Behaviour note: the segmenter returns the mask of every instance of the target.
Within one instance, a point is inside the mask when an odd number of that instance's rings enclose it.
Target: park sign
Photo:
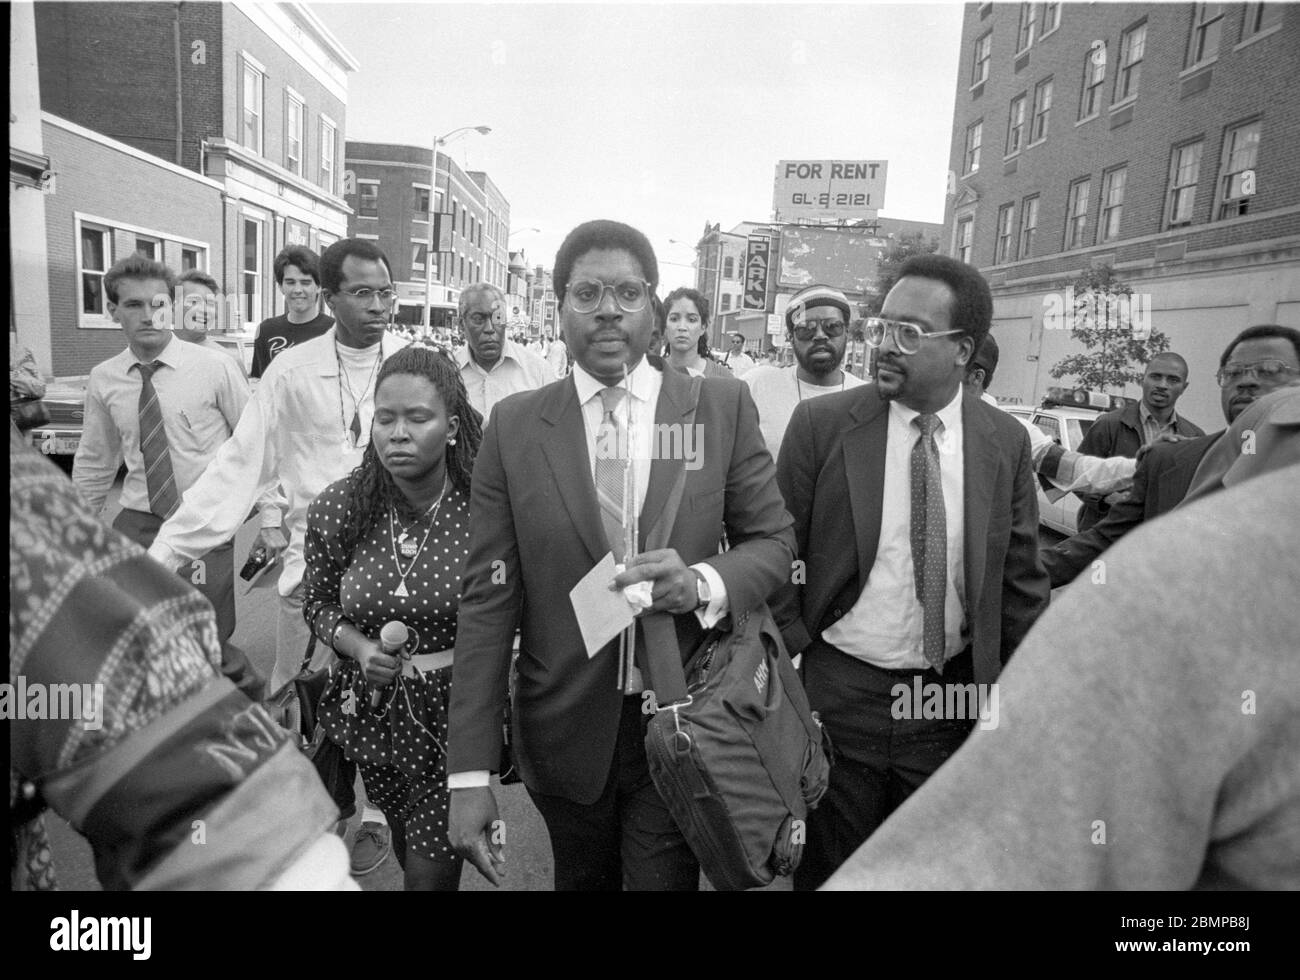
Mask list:
[[[767,310],[767,293],[768,273],[771,256],[771,239],[765,236],[751,235],[747,239],[742,308],[748,310]]]
[[[887,171],[887,160],[817,160],[813,161],[781,161],[776,165],[774,188],[774,221],[779,222],[809,221],[825,223],[874,218],[883,206]]]

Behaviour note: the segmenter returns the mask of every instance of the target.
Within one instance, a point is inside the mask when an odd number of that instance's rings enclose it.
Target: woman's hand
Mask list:
[[[398,659],[383,652],[382,648],[378,642],[366,638],[356,643],[350,652],[360,667],[365,680],[374,687],[381,688],[391,685],[399,670],[399,663]]]

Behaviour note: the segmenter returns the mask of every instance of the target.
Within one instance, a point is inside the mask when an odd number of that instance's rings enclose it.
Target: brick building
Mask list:
[[[287,244],[305,244],[319,251],[346,233],[347,211],[341,184],[348,74],[360,66],[310,10],[302,3],[258,3],[235,0],[224,3],[44,3],[35,5],[42,109],[58,117],[216,181],[223,190],[221,228],[207,254],[208,268],[228,294],[238,294],[246,327],[284,309],[272,274],[272,257]]]
[[[443,311],[453,308],[466,284],[488,280],[509,294],[509,203],[485,172],[467,173],[448,155],[438,152],[436,180],[430,177],[430,148],[349,140],[346,145],[346,165],[349,181],[348,201],[353,211],[348,223],[348,234],[375,240],[391,260],[398,297],[398,317],[402,322],[419,323],[423,315],[430,208],[446,215],[441,251],[435,246],[432,271],[432,304]],[[444,326],[447,318],[443,315],[434,317],[434,327]]]
[[[1150,321],[1189,362],[1190,386],[1178,408],[1208,431],[1220,425],[1221,413],[1213,377],[1224,345],[1242,327],[1267,321],[1300,327],[1300,102],[1293,91],[1300,68],[1300,6],[1289,4],[982,4],[966,5],[950,161],[953,176],[945,221],[944,250],[980,267],[994,288],[996,333],[1003,357],[993,388],[999,397],[1033,403],[1051,383],[1050,367],[1079,347],[1065,329],[1045,329],[1044,313],[1055,308],[1062,286],[1090,265],[1108,265],[1152,306]]]

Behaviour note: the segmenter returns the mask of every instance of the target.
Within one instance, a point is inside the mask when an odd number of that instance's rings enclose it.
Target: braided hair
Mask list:
[[[429,346],[411,344],[384,361],[378,373],[375,390],[390,376],[402,374],[424,378],[433,383],[443,401],[448,417],[459,417],[459,425],[455,445],[446,446],[445,459],[448,481],[464,493],[469,491],[474,459],[482,438],[482,416],[471,405],[459,370],[445,350]],[[344,554],[350,554],[391,509],[404,524],[420,517],[411,507],[380,460],[372,438],[366,448],[361,462],[348,477],[347,503],[339,538]]]

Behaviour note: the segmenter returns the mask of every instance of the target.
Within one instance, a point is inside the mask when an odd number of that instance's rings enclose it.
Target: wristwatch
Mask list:
[[[708,607],[707,606],[711,600],[711,591],[707,581],[703,575],[697,570],[693,570],[696,576],[696,592],[698,603],[698,608]]]

